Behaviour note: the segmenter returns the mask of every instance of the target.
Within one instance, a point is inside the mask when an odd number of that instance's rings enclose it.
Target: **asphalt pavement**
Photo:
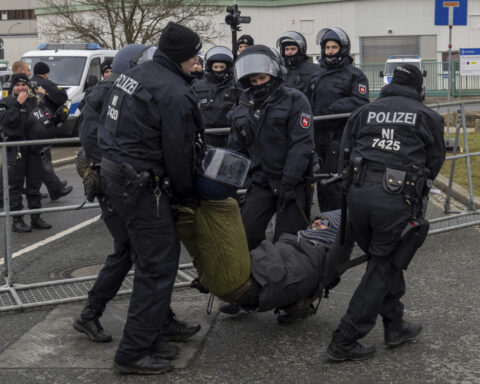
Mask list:
[[[477,290],[480,262],[477,251],[480,245],[479,228],[472,227],[429,237],[406,272],[407,294],[404,300],[407,319],[423,322],[424,330],[417,340],[397,348],[384,348],[381,320],[363,342],[378,346],[375,359],[363,362],[333,363],[327,361],[324,351],[337,324],[346,309],[351,296],[363,273],[363,265],[347,272],[328,298],[322,300],[317,314],[294,325],[286,326],[277,323],[273,311],[233,317],[218,313],[218,299],[212,313],[207,315],[207,296],[188,288],[175,289],[172,305],[180,319],[202,323],[202,331],[188,342],[180,344],[182,351],[180,358],[174,361],[177,369],[160,377],[119,376],[110,366],[121,335],[128,303],[127,297],[115,299],[107,308],[103,322],[114,337],[113,343],[94,344],[72,329],[71,323],[82,307],[81,302],[0,314],[0,384],[133,383],[422,383],[480,383],[480,298]],[[23,284],[76,276],[98,269],[112,248],[111,239],[102,222],[94,219],[100,214],[97,209],[43,215],[53,225],[53,229],[46,231],[37,230],[29,234],[13,234],[14,247],[17,252],[28,246],[35,248],[14,258],[14,276],[17,283]],[[74,186],[74,192],[54,203],[44,200],[45,205],[75,204],[83,201],[83,189],[72,164],[57,168],[58,174]],[[443,217],[441,209],[443,203],[441,195],[433,198],[428,217]],[[45,244],[39,242],[85,222],[89,224]],[[182,251],[182,263],[190,261],[187,253]]]

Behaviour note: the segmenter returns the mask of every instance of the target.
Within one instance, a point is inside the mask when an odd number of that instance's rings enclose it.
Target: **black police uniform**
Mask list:
[[[26,196],[29,209],[36,209],[41,208],[41,200],[40,189],[42,181],[40,154],[41,148],[38,146],[28,146],[22,147],[7,147],[7,162],[9,170],[10,200],[10,210],[15,211],[23,209],[22,198],[22,192],[25,180],[26,178]],[[52,126],[44,112],[39,106],[36,97],[29,96],[23,104],[18,103],[16,95],[12,94],[6,98],[0,101],[0,122],[6,141],[20,141],[47,138],[38,136],[35,134],[48,131],[52,132]]]
[[[246,91],[242,94],[239,105],[229,114],[231,129],[228,147],[251,158],[251,178],[252,184],[247,194],[246,202],[242,209],[242,216],[250,249],[256,248],[265,238],[265,230],[274,213],[276,213],[275,240],[282,233],[295,233],[306,226],[305,220],[299,208],[305,209],[306,193],[303,178],[308,166],[310,154],[314,147],[311,108],[305,96],[297,90],[279,85],[261,106],[256,106]],[[286,184],[295,190],[297,202],[291,202],[284,207],[280,206],[279,195]]]
[[[41,78],[40,76],[35,75],[30,79],[30,83],[33,89],[38,86],[40,86],[44,89],[46,93],[44,97],[45,105],[52,117],[55,116],[57,111],[68,99],[67,93],[50,80]],[[48,191],[49,196],[53,199],[55,199],[63,195],[65,187],[54,171],[52,163],[51,146],[46,146],[41,150],[42,180]]]
[[[303,56],[298,58],[299,63],[295,65],[291,66],[286,65],[288,70],[287,75],[286,85],[296,89],[307,95],[309,92],[309,86],[310,80],[315,73],[319,70],[319,65],[307,61],[307,57]]]
[[[352,59],[349,55],[341,60],[338,66],[330,67],[321,61],[318,71],[311,77],[309,96],[314,116],[335,114],[348,113],[369,102],[368,81],[364,73],[352,65]],[[319,121],[315,122],[315,144],[322,172],[338,172],[339,147],[346,119],[334,119],[336,120]],[[341,193],[339,184],[324,186],[318,184],[317,189],[319,205],[321,212],[334,210],[341,208]]]
[[[195,142],[202,128],[196,97],[189,85],[191,78],[184,74],[179,66],[157,49],[153,60],[138,65],[125,74],[120,75],[115,82],[102,115],[104,126],[98,133],[102,157],[101,170],[105,189],[113,206],[125,223],[136,252],[134,284],[126,325],[114,360],[120,364],[128,364],[150,354],[153,345],[159,336],[161,328],[168,321],[170,300],[179,260],[180,246],[175,230],[169,198],[164,191],[160,192],[161,180],[168,176],[174,196],[179,203],[190,206],[196,203],[193,186],[196,162],[198,156]],[[120,170],[123,163],[131,165],[143,177],[132,181]],[[143,178],[148,171],[148,181]]]
[[[405,283],[402,270],[397,268],[392,264],[391,255],[400,242],[400,234],[412,217],[412,205],[407,204],[404,194],[387,192],[382,185],[385,175],[386,167],[407,172],[407,178],[413,173],[419,172],[429,179],[434,179],[440,170],[445,156],[445,149],[443,137],[443,118],[422,104],[419,94],[413,87],[395,84],[389,84],[382,89],[379,99],[355,112],[348,121],[343,136],[341,148],[351,148],[351,159],[360,158],[365,159],[366,173],[350,187],[347,197],[351,226],[354,238],[365,253],[370,255],[366,271],[350,302],[347,312],[341,320],[337,337],[349,341],[354,341],[365,336],[374,326],[379,313],[382,317],[386,326],[397,324],[402,320],[403,305],[399,300],[405,292]]]
[[[114,240],[114,252],[108,255],[104,266],[99,273],[94,285],[88,294],[88,301],[81,315],[82,320],[97,319],[102,315],[108,302],[115,296],[120,288],[125,277],[131,269],[134,252],[126,225],[115,209],[110,205],[106,196],[96,196],[102,212],[102,218]],[[99,129],[101,114],[104,104],[113,85],[119,74],[114,71],[111,76],[94,87],[85,98],[81,111],[81,118],[79,128],[79,137],[88,158],[95,164],[99,166],[101,159],[101,151],[97,143],[97,133]],[[96,337],[111,339],[102,332]]]
[[[238,102],[239,91],[235,86],[234,80],[232,74],[223,80],[217,80],[213,72],[206,72],[202,78],[193,83],[193,89],[198,96],[199,108],[205,128],[224,128],[229,126],[227,118],[227,114]],[[226,147],[228,137],[228,133],[212,133],[206,134],[206,138],[207,144],[217,147]]]

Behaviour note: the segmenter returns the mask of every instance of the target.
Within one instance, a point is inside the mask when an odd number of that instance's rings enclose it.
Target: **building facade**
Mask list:
[[[38,0],[0,0],[0,45],[4,45],[0,50],[0,60],[8,61],[9,65],[20,58],[24,52],[35,48],[38,44],[37,23],[35,11],[39,4]]]

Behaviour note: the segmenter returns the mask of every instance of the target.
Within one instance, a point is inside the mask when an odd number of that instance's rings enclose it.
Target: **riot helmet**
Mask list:
[[[287,76],[288,72],[286,67],[284,58],[281,55],[276,49],[272,48],[270,48],[275,57],[278,62],[280,66],[280,70],[281,78],[285,83],[287,80]]]
[[[282,56],[285,60],[286,65],[290,68],[295,66],[299,64],[306,57],[307,45],[305,37],[301,34],[295,31],[287,31],[277,40],[276,45]],[[289,46],[294,45],[298,47],[298,51],[296,54],[287,56],[285,52],[285,47]]]
[[[151,60],[156,49],[155,47],[148,47],[142,44],[131,44],[124,47],[118,51],[114,58],[112,65],[112,71],[119,73],[125,73],[136,65],[147,60]]]
[[[258,74],[266,74],[275,78],[281,78],[281,69],[278,61],[275,55],[270,48],[263,45],[256,45],[246,48],[237,58],[234,68],[235,81],[244,89],[250,88],[251,86],[249,78]]]
[[[344,57],[349,56],[350,52],[350,40],[346,32],[339,28],[333,27],[335,28],[324,28],[318,32],[316,41],[319,46],[320,44],[322,59],[327,65],[334,66],[339,64]],[[338,52],[334,55],[326,55],[325,50],[325,46],[328,41],[334,41],[338,44],[340,48]]]
[[[205,58],[205,71],[210,72],[218,80],[223,80],[230,76],[231,71],[231,67],[233,63],[233,55],[230,49],[226,47],[222,46],[215,46],[207,51]],[[226,68],[220,71],[213,71],[212,67],[214,63],[220,63],[218,62],[226,64]]]
[[[202,162],[201,171],[196,178],[196,192],[202,199],[211,200],[221,200],[235,195],[237,190],[243,187],[250,167],[251,161],[242,155],[238,154],[227,149],[207,146],[206,152]]]

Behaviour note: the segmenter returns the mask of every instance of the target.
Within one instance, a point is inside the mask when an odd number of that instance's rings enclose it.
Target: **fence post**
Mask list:
[[[466,126],[465,107],[463,103],[460,105],[461,109],[461,122],[463,131],[464,149],[467,155],[466,160],[467,172],[469,191],[470,199],[470,203],[467,207],[467,211],[474,211],[474,198],[472,178],[471,169],[471,164],[470,153],[468,145],[467,128]]]
[[[11,234],[12,226],[10,212],[8,171],[7,150],[7,146],[2,146],[2,169],[3,191],[3,198],[5,217],[5,226],[4,230],[5,246],[4,263],[6,275],[6,279],[7,285],[11,287],[13,283],[12,280],[12,255]]]

